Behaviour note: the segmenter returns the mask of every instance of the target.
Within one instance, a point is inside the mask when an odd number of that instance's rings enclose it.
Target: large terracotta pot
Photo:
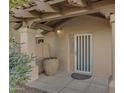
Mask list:
[[[45,74],[49,76],[56,74],[58,70],[59,66],[59,60],[56,58],[49,58],[45,59],[43,63]]]

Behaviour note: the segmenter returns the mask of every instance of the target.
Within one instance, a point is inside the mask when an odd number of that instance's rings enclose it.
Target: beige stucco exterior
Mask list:
[[[92,74],[96,76],[108,77],[111,76],[112,72],[111,67],[112,69],[112,64],[111,66],[112,60],[112,32],[111,27],[109,21],[110,20],[107,20],[95,17],[87,16],[79,16],[81,17],[77,17],[67,22],[62,25],[61,26],[64,32],[61,36],[53,32],[52,32],[47,35],[49,38],[50,39],[46,42],[48,43],[53,47],[51,48],[55,51],[51,52],[52,53],[59,58],[60,62],[60,69],[70,72],[73,72],[74,70],[74,46],[73,35],[76,34],[90,33],[94,36],[93,37],[92,56]],[[54,43],[55,44],[51,43],[51,41],[55,40]],[[53,37],[54,34],[54,39]],[[55,38],[56,36],[56,40]]]
[[[73,72],[74,70],[74,41],[73,37],[75,33],[76,34],[90,33],[93,35],[93,39],[92,54],[92,74],[96,76],[107,77],[111,76],[112,72],[112,31],[111,26],[109,20],[103,19],[96,17],[85,15],[86,16],[82,16],[76,17],[68,21],[61,25],[60,24],[61,29],[65,32],[59,34],[59,33],[54,32],[50,32],[44,36],[45,38],[45,45],[41,47],[42,50],[42,47],[47,46],[47,48],[45,48],[47,53],[45,53],[47,57],[48,56],[55,56],[59,58],[60,64],[60,69],[63,70],[70,72]],[[41,53],[36,53],[37,51],[42,52],[39,47],[38,51],[36,45],[34,45],[32,46],[32,42],[34,42],[35,42],[34,37],[35,39],[36,31],[32,30],[34,31],[34,35],[32,40],[29,33],[28,35],[30,39],[29,39],[31,43],[28,48],[28,50],[36,51],[35,52],[36,56],[41,57],[43,56],[38,55],[36,55]],[[18,39],[20,40],[20,36],[22,35],[13,35]],[[16,31],[14,31],[15,33],[13,34],[16,34]],[[25,36],[23,36],[23,40]],[[29,28],[28,31],[30,31]],[[31,46],[31,50],[30,48]],[[36,43],[33,43],[34,44]]]
[[[21,45],[21,52],[25,53],[31,56],[32,54],[33,56],[34,57],[36,56],[35,51],[35,45],[36,47],[35,40],[35,33],[34,29],[28,29],[27,27],[23,26],[18,30],[20,33],[20,43],[24,43]],[[36,58],[33,59],[30,64],[32,67],[31,71],[32,70],[30,73],[30,81],[34,81],[34,80],[38,79],[38,66],[36,64]]]

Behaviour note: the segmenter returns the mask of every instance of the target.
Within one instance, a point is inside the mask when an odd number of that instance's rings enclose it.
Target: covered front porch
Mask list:
[[[85,3],[80,0],[34,0],[34,2],[28,5],[32,7],[29,7],[25,5],[14,10],[14,13],[11,20],[13,26],[14,21],[14,27],[17,33],[12,33],[12,37],[13,35],[15,40],[16,38],[21,43],[26,43],[21,46],[21,51],[28,54],[32,54],[37,58],[31,62],[32,67],[31,77],[30,75],[31,80],[28,84],[28,86],[46,91],[49,93],[105,93],[111,92],[110,88],[113,87],[113,82],[111,87],[110,81],[114,82],[114,0],[90,0],[90,3]],[[59,60],[59,70],[56,75],[51,76],[47,76],[43,74],[42,60],[48,57],[57,57]],[[93,76],[89,79],[85,80],[78,80],[71,78],[71,74],[78,71],[83,73],[81,74],[88,74]],[[85,64],[82,66],[83,62]]]
[[[28,84],[29,87],[36,88],[40,90],[47,91],[45,92],[52,93],[108,93],[109,85],[109,78],[97,77],[93,76],[89,79],[83,80],[78,80],[74,79],[71,77],[71,73],[63,72],[64,71],[59,71],[56,75],[52,76],[48,76],[44,75],[45,74],[40,75],[38,79]]]

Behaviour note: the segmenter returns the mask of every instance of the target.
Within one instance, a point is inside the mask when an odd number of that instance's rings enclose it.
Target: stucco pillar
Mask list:
[[[21,52],[25,53],[29,55],[33,54],[34,57],[35,55],[35,31],[32,30],[34,29],[30,29],[26,27],[23,27],[19,29],[20,35],[20,42],[23,43],[25,43],[21,45]],[[36,60],[35,59],[31,62],[32,70],[30,74],[30,81],[36,80],[38,77],[38,66],[36,64]]]
[[[113,53],[112,58],[112,81],[110,82],[109,89],[109,93],[115,93],[115,14],[111,14],[110,17],[110,21],[112,28],[112,55]]]

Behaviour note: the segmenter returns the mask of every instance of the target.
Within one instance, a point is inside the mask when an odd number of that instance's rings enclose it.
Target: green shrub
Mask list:
[[[10,79],[9,77],[10,81],[9,80],[10,84],[10,93],[14,93],[15,90],[17,85],[19,84],[23,84],[26,83],[26,82],[29,78],[31,70],[31,67],[30,62],[34,59],[32,55],[30,56],[26,54],[20,52],[20,45],[22,44],[17,43],[15,40],[11,39],[10,38],[9,44],[10,42],[9,46],[9,50],[10,48],[9,53],[9,73]]]

